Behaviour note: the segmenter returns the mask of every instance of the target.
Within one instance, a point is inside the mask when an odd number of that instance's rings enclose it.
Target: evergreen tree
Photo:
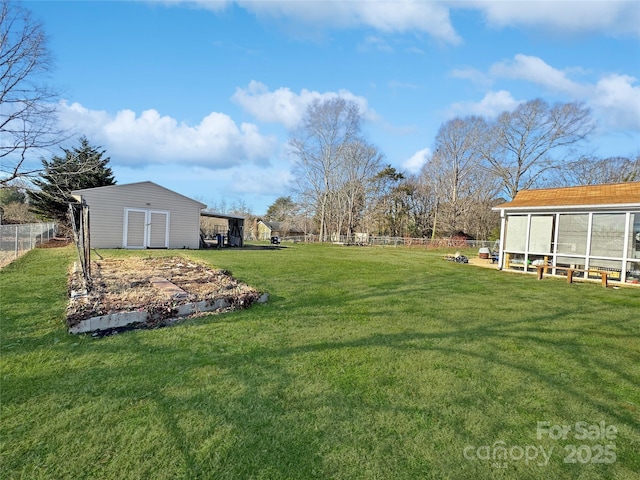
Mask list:
[[[72,191],[82,189],[112,185],[116,183],[111,168],[107,167],[110,157],[104,157],[105,151],[91,145],[84,135],[80,140],[80,146],[69,149],[62,148],[64,156],[55,156],[49,161],[42,159],[43,169],[39,179],[32,181],[39,190],[28,192],[32,211],[42,216],[56,221],[64,225],[70,225],[67,213],[69,203],[77,201],[70,195]]]
[[[290,196],[285,197],[283,196],[277,198],[273,204],[269,206],[264,218],[268,221],[272,221],[281,222],[291,218],[295,215],[298,208]]]
[[[18,188],[14,186],[8,186],[6,187],[0,187],[0,205],[3,206],[7,205],[11,203],[24,203],[26,199],[25,194]]]

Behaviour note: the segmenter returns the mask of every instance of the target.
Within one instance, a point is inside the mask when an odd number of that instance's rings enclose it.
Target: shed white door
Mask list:
[[[123,244],[124,248],[134,249],[153,248],[168,248],[169,232],[169,211],[163,211],[128,208],[125,210]]]
[[[169,228],[169,212],[163,211],[148,211],[147,217],[148,221],[148,225],[147,232],[148,236],[147,245],[148,248],[168,248]]]

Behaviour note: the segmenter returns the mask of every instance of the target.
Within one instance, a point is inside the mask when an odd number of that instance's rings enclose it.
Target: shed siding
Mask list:
[[[200,203],[149,182],[135,184],[119,185],[83,190],[75,192],[77,197],[81,196],[89,206],[90,215],[91,243],[94,248],[118,248],[123,246],[124,222],[125,208],[134,208],[138,209],[168,211],[170,215],[168,248],[186,248],[199,249],[200,211],[204,206]]]

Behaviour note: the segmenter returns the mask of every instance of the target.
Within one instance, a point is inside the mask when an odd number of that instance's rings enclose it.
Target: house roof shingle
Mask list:
[[[621,183],[570,187],[526,190],[520,191],[512,201],[494,207],[495,210],[518,208],[586,206],[610,206],[636,204],[640,207],[640,182]]]

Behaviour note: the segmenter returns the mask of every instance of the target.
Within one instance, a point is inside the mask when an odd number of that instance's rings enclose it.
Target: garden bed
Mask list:
[[[75,269],[69,275],[70,304],[67,310],[67,323],[71,333],[81,333],[125,327],[148,328],[161,327],[173,323],[178,319],[205,313],[218,313],[245,308],[257,301],[266,301],[266,296],[255,289],[235,279],[225,270],[213,269],[206,265],[181,256],[163,257],[132,257],[103,259],[92,263],[93,287],[89,293],[83,291],[80,272]],[[159,278],[173,287],[171,291],[158,287]]]

